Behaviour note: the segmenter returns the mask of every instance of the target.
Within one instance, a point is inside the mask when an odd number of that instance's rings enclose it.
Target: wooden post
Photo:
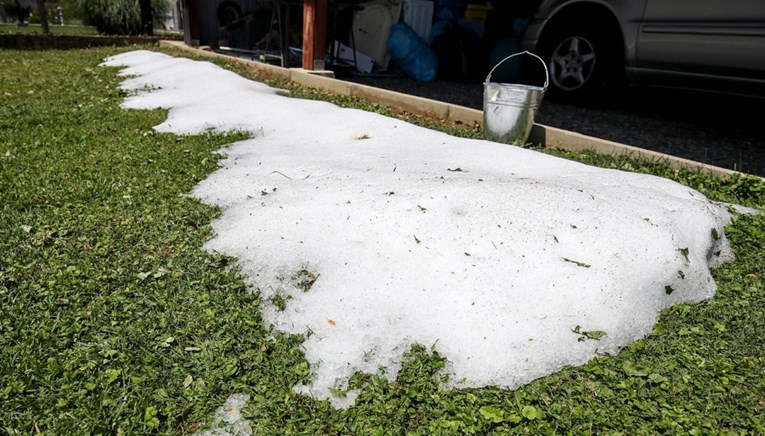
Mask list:
[[[326,53],[327,0],[304,0],[303,15],[303,48],[302,67],[307,70],[314,70],[314,60],[323,60]]]
[[[187,45],[192,46],[200,44],[200,23],[198,1],[196,0],[182,0],[181,4],[183,11],[183,22],[184,40]]]

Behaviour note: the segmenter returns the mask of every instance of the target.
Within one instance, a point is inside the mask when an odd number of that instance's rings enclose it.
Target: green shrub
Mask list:
[[[81,0],[60,0],[58,6],[62,7],[65,23],[69,25],[83,22],[83,9],[80,4],[79,4]],[[53,11],[53,8],[50,9]]]
[[[101,34],[113,34],[136,35],[142,33],[141,17],[139,4],[138,0],[78,0],[79,6],[82,10],[85,24],[95,26]],[[154,18],[155,26],[161,22],[155,18],[164,16],[169,8],[167,0],[152,0],[152,11]]]

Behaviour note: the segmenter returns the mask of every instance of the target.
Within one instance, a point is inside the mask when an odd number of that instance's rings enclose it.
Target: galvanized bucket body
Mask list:
[[[532,128],[536,113],[541,103],[549,82],[549,76],[546,65],[542,59],[530,52],[525,51],[507,57],[501,61],[492,69],[484,83],[483,134],[484,138],[492,141],[524,146]],[[547,76],[543,87],[518,84],[494,83],[490,81],[492,72],[503,62],[519,54],[529,54],[540,60],[545,67],[545,71]]]

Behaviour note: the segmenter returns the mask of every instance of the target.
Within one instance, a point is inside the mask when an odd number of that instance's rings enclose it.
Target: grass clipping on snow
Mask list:
[[[504,144],[458,138],[364,111],[340,108],[330,103],[284,97],[266,85],[250,81],[213,64],[138,50],[106,59],[105,65],[124,67],[124,89],[136,91],[123,103],[126,108],[168,108],[169,116],[156,130],[184,134],[237,129],[253,132],[254,137],[228,147],[221,168],[198,185],[192,194],[224,211],[213,224],[216,235],[205,248],[235,257],[253,288],[263,294],[265,319],[283,333],[307,335],[303,348],[312,370],[310,381],[294,389],[344,408],[353,404],[354,394],[337,397],[332,392],[346,389],[353,372],[381,373],[394,380],[405,354],[414,343],[432,346],[448,359],[449,387],[517,386],[603,353],[613,353],[650,332],[661,309],[680,302],[696,302],[713,297],[716,288],[708,268],[733,258],[723,231],[731,219],[727,210],[696,191],[663,178],[596,168]]]

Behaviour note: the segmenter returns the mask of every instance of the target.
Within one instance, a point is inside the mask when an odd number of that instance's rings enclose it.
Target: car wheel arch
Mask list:
[[[596,2],[585,1],[569,3],[554,11],[546,22],[539,39],[535,52],[544,58],[551,68],[552,54],[555,47],[550,46],[567,34],[574,34],[579,28],[583,35],[597,35],[593,44],[597,44],[601,51],[604,47],[609,53],[607,58],[609,62],[604,71],[598,71],[605,81],[622,83],[624,77],[625,53],[624,33],[616,16],[606,5]],[[550,91],[555,97],[564,97],[562,92],[553,85]],[[573,92],[572,94],[589,94],[589,92]]]

